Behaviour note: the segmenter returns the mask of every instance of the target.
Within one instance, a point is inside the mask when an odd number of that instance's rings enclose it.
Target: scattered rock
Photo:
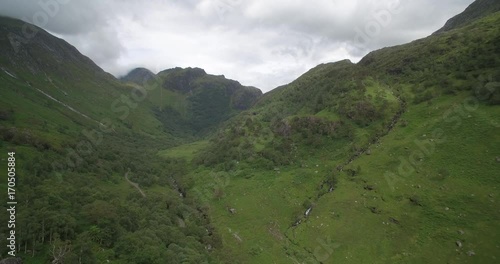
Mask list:
[[[449,211],[451,209],[448,207],[443,208],[446,210],[444,211]]]
[[[464,235],[466,233],[462,230],[458,230],[458,232],[460,235]]]
[[[390,216],[389,221],[395,224],[399,225],[401,223],[396,219],[391,217]]]
[[[366,185],[365,187],[364,185],[364,189],[369,191],[373,191],[374,190],[374,186],[370,185]]]
[[[236,209],[232,208],[228,208],[228,209],[231,214],[235,214],[236,213]]]
[[[494,197],[494,194],[489,194],[489,197],[492,198]]]
[[[241,243],[243,241],[240,236],[236,233],[233,233],[233,235],[235,238],[235,240],[236,238],[238,242]]]
[[[380,214],[381,212],[381,210],[376,207],[371,207],[369,208],[372,213],[376,214]]]
[[[367,156],[368,155],[371,155],[371,150],[370,149],[366,151]]]
[[[309,208],[305,211],[304,216],[307,217],[310,215],[312,208],[311,206],[310,208]]]
[[[466,253],[468,256],[474,256],[475,254],[475,252],[471,250]]]
[[[496,157],[496,161],[500,163],[500,157]]]
[[[462,242],[461,241],[457,241],[454,243],[458,246],[457,247],[461,248],[462,246]]]
[[[415,205],[422,206],[420,199],[418,196],[411,196],[409,199],[412,204]]]

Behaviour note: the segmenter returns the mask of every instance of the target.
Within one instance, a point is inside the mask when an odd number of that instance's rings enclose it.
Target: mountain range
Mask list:
[[[356,64],[346,60],[318,65],[292,82],[264,94],[257,88],[244,86],[223,76],[212,75],[199,68],[172,68],[157,73],[138,67],[119,79],[107,73],[68,43],[34,26],[36,34],[26,34],[24,21],[0,17],[0,155],[4,162],[14,151],[16,163],[16,253],[24,263],[420,263],[494,263],[499,257],[500,230],[498,203],[500,183],[497,172],[500,165],[500,11],[498,1],[477,0],[462,13],[449,20],[444,27],[428,37],[406,44],[373,51]],[[11,232],[4,224],[0,229],[0,238],[6,241]],[[7,191],[8,183],[5,176],[0,182],[0,188]],[[9,249],[2,247],[1,257],[8,257]],[[7,171],[8,163],[1,162],[0,170]],[[9,215],[1,214],[0,221],[6,223]],[[3,195],[2,205],[6,211],[7,195]]]

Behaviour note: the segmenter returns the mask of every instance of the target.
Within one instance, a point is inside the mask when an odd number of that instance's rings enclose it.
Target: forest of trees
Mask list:
[[[34,259],[45,259],[54,263],[101,263],[106,260],[114,260],[120,263],[165,263],[165,258],[175,263],[208,263],[210,259],[210,250],[221,246],[220,238],[210,224],[206,211],[193,195],[180,196],[179,190],[188,190],[193,183],[185,176],[187,165],[184,160],[171,159],[167,160],[158,158],[155,154],[156,144],[152,141],[142,137],[141,144],[133,144],[135,140],[123,141],[126,135],[110,136],[77,166],[63,169],[53,168],[52,162],[65,160],[65,156],[49,148],[37,148],[23,141],[18,142],[4,133],[2,143],[9,151],[17,151],[18,206],[16,227],[17,233],[18,253]],[[132,170],[129,178],[143,188],[154,187],[156,191],[146,191],[146,198],[125,182],[124,175],[128,169]],[[1,225],[0,234],[7,234],[6,226]],[[7,222],[7,214],[1,214],[1,221]],[[7,248],[1,248],[1,254],[6,255]]]

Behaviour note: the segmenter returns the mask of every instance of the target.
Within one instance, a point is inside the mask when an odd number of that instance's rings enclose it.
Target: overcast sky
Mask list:
[[[155,72],[174,67],[200,67],[212,74],[222,74],[243,84],[255,86],[265,91],[290,82],[311,68],[321,63],[338,61],[346,58],[356,62],[370,51],[383,47],[401,44],[427,36],[444,25],[447,19],[463,11],[474,0],[255,0],[158,0],[144,1],[120,0],[0,0],[0,14],[18,18],[37,25],[69,42],[107,71],[116,76],[122,76],[135,67],[145,67]]]

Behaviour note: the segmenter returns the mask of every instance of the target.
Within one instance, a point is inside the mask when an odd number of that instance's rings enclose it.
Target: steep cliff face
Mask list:
[[[157,116],[166,124],[167,120],[177,120],[173,123],[180,124],[184,124],[194,130],[195,133],[208,130],[216,126],[221,122],[253,106],[262,95],[262,92],[258,88],[243,86],[238,82],[233,80],[227,79],[223,76],[219,76],[207,74],[204,69],[196,68],[173,68],[158,73],[158,79],[161,84],[161,88],[165,93],[159,96],[165,96],[165,106],[162,110],[157,112]]]

